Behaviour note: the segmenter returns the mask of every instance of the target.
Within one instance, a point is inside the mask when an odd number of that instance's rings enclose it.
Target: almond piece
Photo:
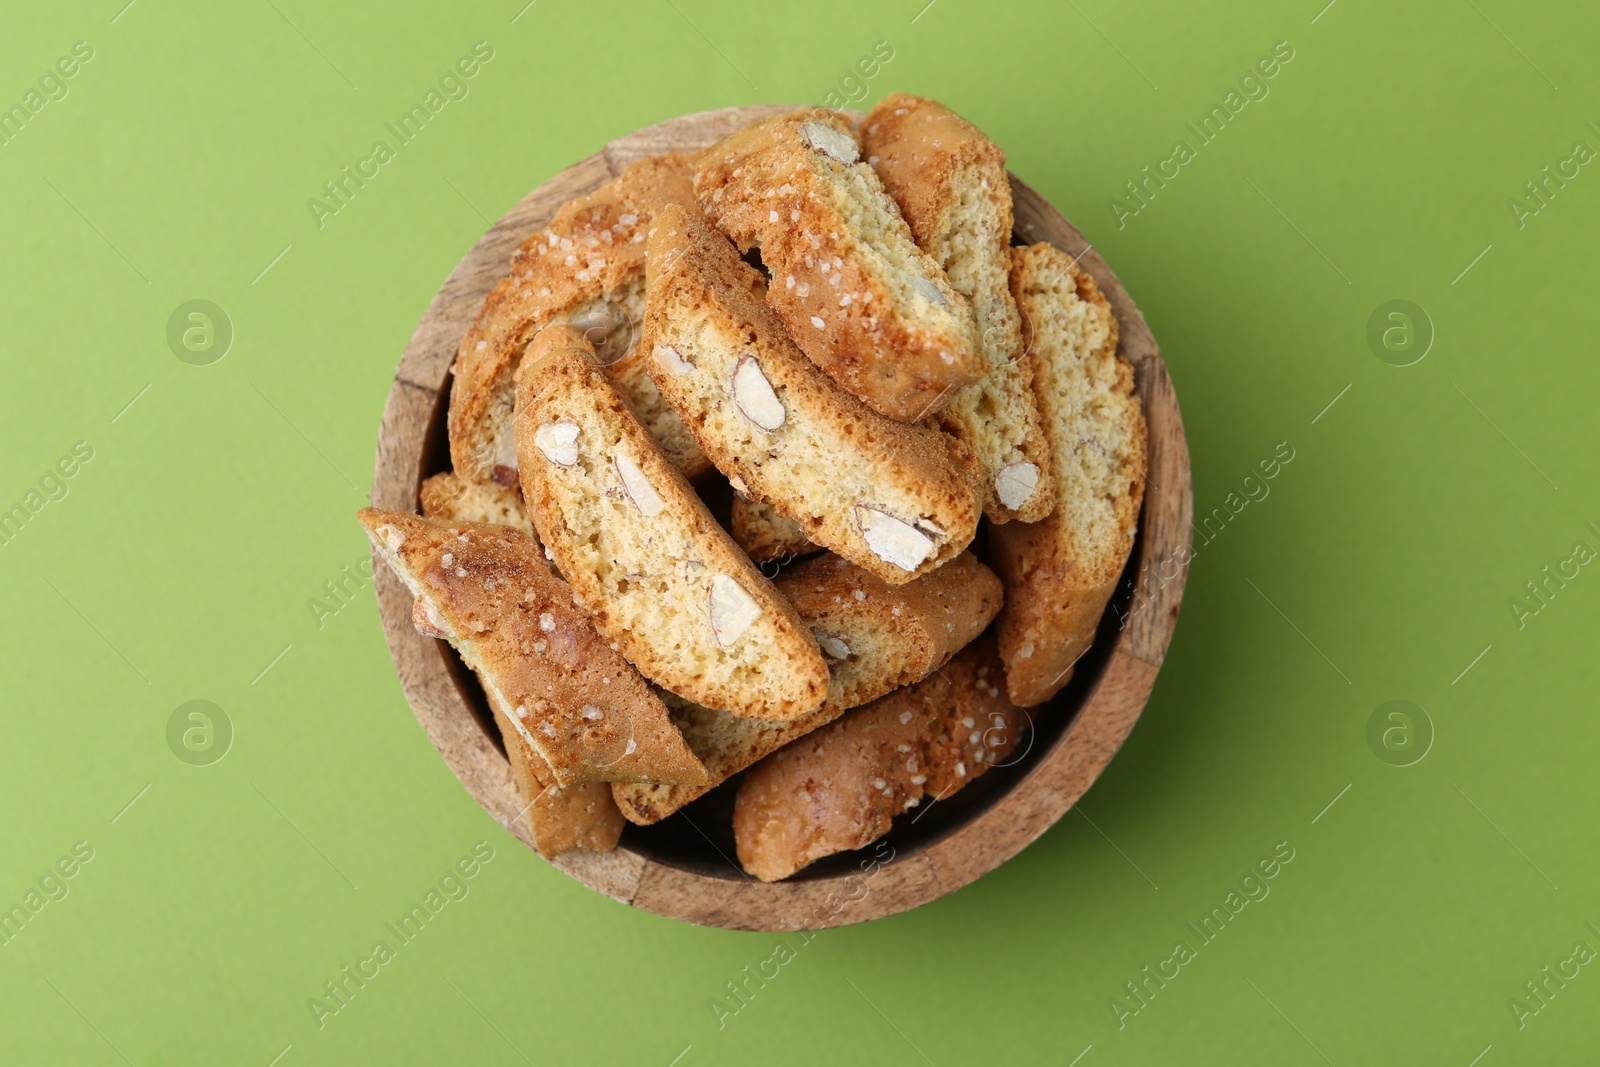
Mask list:
[[[807,144],[815,150],[842,164],[855,164],[859,159],[859,146],[852,137],[828,125],[818,122],[808,122],[801,126],[800,133]]]
[[[414,625],[419,633],[427,637],[450,640],[455,636],[434,602],[426,594],[415,597],[412,615]]]
[[[658,344],[654,351],[655,358],[668,370],[674,375],[679,376],[690,374],[694,369],[694,364],[682,356],[672,345]]]
[[[534,434],[534,444],[550,463],[569,469],[577,464],[578,457],[577,440],[579,428],[575,422],[563,420],[553,423],[547,423],[538,427]]]
[[[841,661],[848,658],[852,653],[852,649],[841,637],[820,630],[813,632],[821,650],[829,659]]]
[[[880,509],[865,505],[856,505],[854,510],[857,524],[870,549],[881,559],[908,572],[916,570],[935,550],[936,544],[932,537],[912,525]]]
[[[762,609],[739,583],[726,575],[717,574],[712,577],[709,600],[710,620],[719,645],[726,648],[743,635],[761,614]]]
[[[929,303],[942,307],[948,305],[949,301],[942,291],[930,280],[920,277],[912,276],[911,281],[914,289]]]
[[[786,420],[785,409],[754,355],[747,353],[738,359],[730,380],[730,391],[736,407],[747,420],[764,431],[772,433],[782,428]]]
[[[1032,496],[1039,483],[1039,471],[1037,466],[1031,462],[1016,462],[1000,468],[995,475],[994,485],[998,498],[1005,507],[1014,510],[1021,508]]]
[[[503,468],[515,473],[518,469],[518,459],[514,435],[509,425],[503,434],[497,437],[494,460],[494,468]],[[516,484],[514,477],[511,484]]]
[[[637,511],[645,517],[655,517],[666,507],[664,501],[655,490],[640,467],[626,454],[619,452],[614,455],[614,465],[625,492]]]

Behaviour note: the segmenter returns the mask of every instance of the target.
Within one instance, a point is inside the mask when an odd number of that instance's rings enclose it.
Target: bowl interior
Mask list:
[[[1079,661],[1069,684],[1049,702],[1027,711],[1028,725],[1012,756],[945,800],[924,803],[918,811],[897,818],[885,840],[898,856],[913,856],[963,826],[1002,799],[1058,743],[1101,676],[1116,640],[1117,620],[1127,613],[1141,547],[1137,539],[1129,563],[1100,625],[1094,644]],[[737,775],[654,826],[626,825],[619,846],[655,862],[705,877],[743,881],[747,878],[736,861],[732,824],[734,799],[741,776]],[[504,757],[505,747],[480,682],[446,641],[437,641],[460,697],[482,731]],[[450,469],[447,432],[448,389],[441,392],[426,434],[421,480]],[[833,878],[857,870],[859,852],[844,852],[821,859],[789,878],[790,882]]]

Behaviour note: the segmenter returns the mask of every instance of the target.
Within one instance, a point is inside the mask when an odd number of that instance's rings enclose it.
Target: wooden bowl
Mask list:
[[[666,916],[727,928],[773,930],[838,926],[898,913],[952,892],[998,866],[1040,836],[1089,788],[1127,737],[1147,700],[1176,623],[1189,557],[1192,503],[1188,455],[1178,404],[1154,340],[1134,303],[1082,235],[1037,193],[1013,177],[1017,243],[1047,241],[1076,257],[1105,293],[1120,323],[1120,354],[1132,363],[1149,430],[1149,468],[1143,517],[1130,564],[1092,650],[1080,661],[1072,683],[1051,702],[1032,711],[1032,728],[1011,758],[948,800],[920,808],[915,820],[903,816],[879,846],[822,860],[786,881],[767,885],[746,877],[733,859],[731,811],[734,783],[728,783],[654,827],[628,827],[614,853],[569,853],[552,861],[560,870],[619,901]],[[449,467],[446,427],[450,368],[459,340],[521,241],[544,226],[564,202],[594,190],[636,160],[666,151],[704,148],[745,124],[788,109],[756,105],[680,117],[623,137],[551,178],[520,201],[463,258],[430,304],[401,360],[383,413],[371,501],[377,507],[416,512],[421,481]],[[420,636],[412,624],[412,597],[382,561],[375,558],[376,588],[383,623],[405,694],[424,729],[451,769],[485,810],[532,847],[507,759],[479,684],[446,642]]]

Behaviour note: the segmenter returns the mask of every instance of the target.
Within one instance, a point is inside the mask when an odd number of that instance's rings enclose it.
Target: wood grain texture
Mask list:
[[[611,853],[570,853],[554,860],[556,868],[618,901],[663,915],[705,925],[754,930],[823,929],[895,914],[943,896],[994,869],[1044,833],[1090,787],[1123,743],[1144,707],[1173,633],[1187,575],[1192,513],[1189,459],[1177,400],[1154,339],[1137,307],[1086,239],[1036,192],[1013,176],[1017,241],[1047,241],[1076,258],[1106,294],[1120,323],[1119,353],[1132,363],[1149,430],[1149,465],[1131,601],[1101,673],[1075,708],[1061,698],[1032,712],[1071,723],[988,807],[926,846],[888,856],[862,850],[866,868],[768,885],[733,874],[708,876],[622,847]],[[783,106],[733,108],[681,117],[623,137],[550,179],[519,202],[464,257],[431,302],[400,361],[380,429],[371,502],[378,507],[416,511],[420,483],[441,461],[449,375],[457,344],[520,242],[546,224],[563,203],[603,185],[630,163],[662,151],[702,149],[746,123],[784,112]],[[521,802],[491,724],[478,717],[460,664],[445,643],[420,636],[411,623],[411,595],[375,555],[376,591],[386,634],[406,697],[429,738],[458,778],[485,810],[532,848]]]

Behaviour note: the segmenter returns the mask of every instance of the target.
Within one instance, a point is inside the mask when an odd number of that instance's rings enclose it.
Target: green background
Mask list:
[[[952,1062],[1018,1058],[1060,1063],[1513,1064],[1594,1062],[1600,967],[1587,966],[1540,1004],[1522,986],[1600,936],[1593,700],[1598,577],[1587,566],[1519,621],[1510,601],[1598,534],[1594,258],[1600,179],[1587,165],[1520,226],[1507,202],[1582,142],[1600,148],[1595,7],[1495,0],[1220,3],[734,2],[333,5],[102,0],[7,7],[0,39],[0,104],[16,103],[80,39],[95,55],[0,153],[4,389],[0,393],[0,509],[20,502],[79,440],[94,454],[0,551],[5,742],[0,748],[0,907],[18,903],[77,841],[94,855],[0,952],[6,1062],[280,1064],[375,1062]],[[721,1027],[710,1002],[774,950],[774,936],[700,929],[617,906],[541,863],[478,808],[433,751],[402,699],[368,586],[320,621],[306,604],[367,552],[353,513],[365,501],[379,416],[395,364],[430,296],[490,221],[551,174],[625,132],[683,113],[747,102],[821,102],[881,39],[895,55],[865,86],[868,102],[898,88],[937,97],[970,116],[1091,239],[1141,305],[1169,363],[1188,427],[1197,514],[1222,506],[1282,441],[1296,458],[1197,555],[1172,651],[1137,730],[1079,809],[998,872],[917,912],[818,936]],[[470,887],[320,1030],[306,1003],[480,840],[495,850]],[[305,204],[481,39],[495,58],[341,213],[316,227]],[[1282,40],[1294,60],[1123,227],[1108,204]],[[1216,939],[1120,1028],[1110,1002],[1154,963],[1281,841],[1296,856]],[[196,698],[220,705],[236,731],[226,758],[205,767],[180,762],[166,740],[173,709]],[[194,298],[221,305],[236,334],[224,359],[194,367],[168,349],[168,316]],[[1435,337],[1421,362],[1397,368],[1368,346],[1368,317],[1397,298],[1420,305]],[[1389,699],[1420,705],[1394,755],[1368,745],[1368,719]]]

